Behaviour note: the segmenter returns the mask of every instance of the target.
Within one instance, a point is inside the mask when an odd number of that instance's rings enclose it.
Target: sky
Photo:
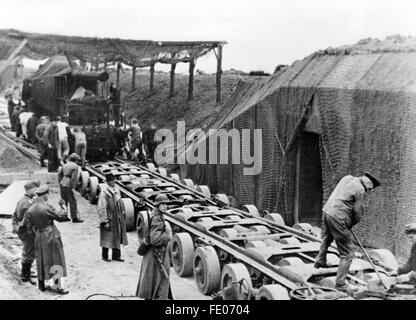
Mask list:
[[[223,40],[227,42],[223,50],[223,70],[234,69],[245,71],[260,70],[272,73],[278,64],[290,64],[318,50],[354,43],[364,38],[373,37],[383,39],[387,36],[396,34],[416,36],[416,1],[412,0],[228,0],[64,0],[0,0],[2,15],[0,22],[0,29],[12,28],[28,32],[51,33],[70,35],[166,41],[196,41]],[[212,53],[197,60],[196,68],[209,73],[216,72],[216,56]],[[188,64],[179,64],[176,71],[185,73],[188,69]],[[170,66],[162,66],[158,64],[155,69],[168,70]]]

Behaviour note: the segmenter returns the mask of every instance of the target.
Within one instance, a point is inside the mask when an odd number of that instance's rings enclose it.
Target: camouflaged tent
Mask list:
[[[211,128],[263,129],[262,144],[262,172],[255,176],[247,176],[242,173],[243,165],[185,165],[182,169],[199,184],[208,184],[213,192],[223,192],[235,196],[240,204],[255,204],[261,210],[265,209],[282,214],[288,225],[298,222],[309,222],[319,226],[322,206],[341,177],[347,174],[360,175],[367,169],[380,178],[383,183],[367,200],[363,222],[356,227],[367,245],[387,248],[399,254],[408,254],[409,243],[403,232],[405,224],[416,220],[416,39],[394,36],[382,41],[370,39],[363,40],[354,45],[316,52],[286,69],[275,74],[260,88],[241,83],[227,104],[229,110],[213,123]]]

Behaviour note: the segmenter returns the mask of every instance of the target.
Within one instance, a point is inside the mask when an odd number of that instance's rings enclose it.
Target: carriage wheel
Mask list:
[[[300,242],[297,238],[293,237],[287,237],[289,238],[284,238],[280,240],[280,243],[287,245],[291,245],[296,246],[300,245]]]
[[[314,235],[314,231],[312,226],[308,223],[298,223],[294,225],[293,228],[301,231],[308,234]]]
[[[140,239],[144,239],[149,233],[149,226],[148,215],[147,211],[140,211],[138,214],[137,221],[137,225],[136,223],[138,236]]]
[[[245,265],[241,263],[235,263],[225,265],[222,271],[221,282],[221,287],[222,295],[224,300],[250,300],[252,293],[252,284],[250,275]]]
[[[209,187],[205,185],[200,185],[195,189],[199,192],[203,194],[208,197],[211,197],[211,193]]]
[[[194,256],[194,260],[193,264],[194,274],[197,286],[200,292],[206,295],[210,294],[215,291],[219,289],[221,281],[221,271],[220,264],[217,253],[212,246],[204,246],[196,249]]]
[[[261,234],[269,234],[271,233],[270,229],[263,225],[256,225],[251,227],[250,226],[250,230],[253,232]]]
[[[154,164],[152,163],[146,163],[146,165],[145,165],[147,169],[151,170],[152,171],[156,171],[156,168]]]
[[[288,292],[283,286],[276,284],[273,284],[269,285],[265,285],[260,288],[256,296],[256,300],[290,300],[290,297]]]
[[[219,231],[219,235],[225,238],[233,238],[238,236],[238,231],[232,228],[224,228]]]
[[[81,171],[80,178],[80,186],[79,190],[81,194],[84,197],[86,195],[88,188],[89,177],[89,173],[86,171]]]
[[[225,203],[225,206],[229,207],[230,205],[229,199],[228,198],[226,194],[223,194],[219,193],[215,195],[215,198],[224,203]]]
[[[167,171],[165,168],[160,167],[158,168],[157,169],[158,173],[162,176],[166,177],[168,176]]]
[[[182,182],[184,184],[188,187],[195,187],[195,186],[194,182],[190,179],[183,179]]]
[[[98,199],[97,200],[98,191],[99,181],[97,177],[90,177],[88,180],[88,186],[89,202],[92,204],[96,204]]]
[[[178,275],[184,277],[192,275],[193,269],[193,262],[194,246],[193,241],[189,233],[183,233],[178,233],[173,236],[171,257],[174,270],[175,270]]]
[[[270,213],[272,214],[267,214],[265,217],[265,219],[269,220],[281,226],[285,226],[285,223],[283,218],[280,214],[276,213]]]
[[[248,204],[243,206],[243,210],[253,216],[258,217],[260,216],[259,212],[256,206],[254,205]]]
[[[135,226],[134,215],[134,208],[133,201],[129,198],[123,198],[119,200],[120,207],[125,217],[126,225],[126,231],[130,231],[134,230]]]

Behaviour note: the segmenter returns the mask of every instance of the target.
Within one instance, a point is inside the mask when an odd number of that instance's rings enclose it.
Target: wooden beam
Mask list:
[[[194,75],[195,61],[196,60],[192,59],[189,64],[189,79],[188,96],[188,101],[193,100],[193,89]]]
[[[217,62],[217,66],[216,83],[217,95],[216,100],[217,104],[221,103],[221,84],[222,66],[222,45],[219,45],[218,47]]]
[[[132,71],[132,88],[130,89],[134,90],[135,88],[136,72],[136,66],[133,66]]]
[[[169,97],[172,97],[174,94],[174,81],[175,73],[176,63],[172,63],[171,65],[170,78],[170,90]]]
[[[120,72],[121,66],[120,62],[117,62],[116,78],[116,83],[118,88],[119,87],[120,77]]]
[[[149,93],[152,94],[153,94],[154,88],[154,78],[155,68],[155,64],[152,64],[150,67],[150,76]]]

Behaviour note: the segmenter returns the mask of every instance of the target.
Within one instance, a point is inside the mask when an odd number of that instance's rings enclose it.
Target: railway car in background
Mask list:
[[[114,158],[116,144],[113,133],[115,129],[109,122],[109,104],[107,99],[108,93],[108,82],[109,76],[107,72],[92,72],[83,70],[78,67],[72,67],[65,56],[58,55],[50,58],[29,78],[25,79],[23,83],[22,99],[25,103],[38,117],[45,116],[55,117],[60,116],[73,128],[83,129],[87,137],[87,160],[101,160]],[[74,141],[69,137],[71,153],[74,149]]]

